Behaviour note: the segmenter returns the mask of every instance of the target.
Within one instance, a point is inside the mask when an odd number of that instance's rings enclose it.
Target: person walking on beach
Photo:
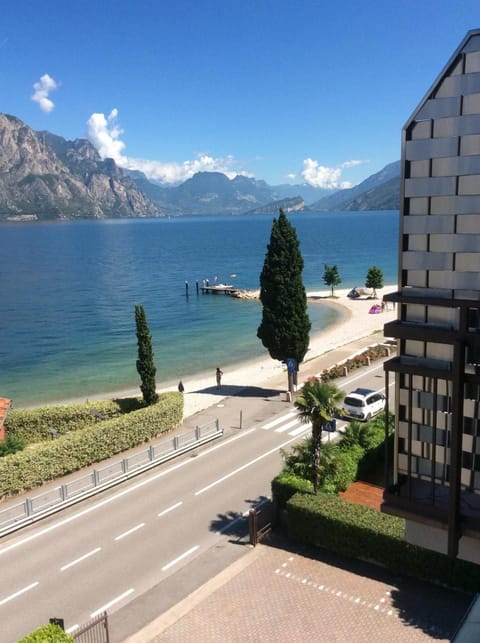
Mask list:
[[[181,393],[185,392],[184,391],[184,386],[182,380],[180,380],[178,386],[178,391]]]
[[[217,366],[216,373],[216,380],[217,388],[220,388],[221,386],[221,378],[223,374],[223,371],[218,367]]]

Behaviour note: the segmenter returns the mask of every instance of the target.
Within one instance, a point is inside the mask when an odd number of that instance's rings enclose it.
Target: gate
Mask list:
[[[267,502],[249,510],[249,530],[250,544],[255,546],[269,535],[272,529],[274,523],[275,513],[273,502]]]
[[[107,612],[104,612],[77,629],[72,634],[76,643],[110,643],[108,625]]]

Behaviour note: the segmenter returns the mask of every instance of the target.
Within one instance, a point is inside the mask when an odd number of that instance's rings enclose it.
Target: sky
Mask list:
[[[75,0],[0,0],[0,112],[15,115],[35,130],[46,130],[70,140],[87,137],[103,157],[113,157],[119,166],[143,171],[149,178],[170,186],[186,180],[198,171],[221,171],[231,178],[238,174],[265,180],[268,184],[304,183],[330,190],[353,186],[401,157],[401,129],[470,29],[480,28],[480,0]]]

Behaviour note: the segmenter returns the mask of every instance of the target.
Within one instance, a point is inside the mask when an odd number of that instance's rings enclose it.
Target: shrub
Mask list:
[[[74,641],[74,637],[66,633],[62,628],[57,625],[50,624],[39,628],[30,634],[18,641],[18,643],[66,643]]]
[[[274,478],[271,483],[272,495],[279,509],[284,509],[288,500],[296,493],[313,493],[313,486],[310,480],[299,477],[290,472],[284,471]]]
[[[163,393],[157,404],[92,425],[88,425],[82,430],[71,431],[63,436],[47,442],[31,445],[23,451],[0,459],[0,496],[10,495],[39,486],[44,482],[75,471],[110,457],[166,432],[173,430],[180,423],[183,416],[183,396],[177,392]]]
[[[364,450],[358,445],[353,445],[347,450],[341,449],[339,444],[323,445],[320,461],[319,488],[322,493],[336,494],[344,490],[356,479],[359,463],[364,455]]]
[[[0,444],[0,457],[15,453],[24,449],[26,445],[26,441],[20,437],[13,435],[8,435]]]
[[[369,362],[379,359],[388,355],[388,349],[382,344],[378,344],[368,348],[360,354],[348,359],[344,362],[324,370],[321,374],[321,379],[323,383],[343,376],[345,367],[348,371],[368,365]]]
[[[455,589],[476,594],[480,585],[480,566],[457,558],[451,558],[445,555],[407,543],[404,539],[404,520],[366,507],[349,503],[337,496],[321,494],[309,495],[297,493],[287,503],[287,519],[289,535],[293,540],[315,546],[321,546],[340,555],[370,560],[385,566],[395,573],[412,576],[429,581],[443,584]]]
[[[291,451],[288,452],[282,449],[281,454],[285,461],[284,471],[292,473],[296,476],[309,480],[311,479],[312,455],[312,437],[310,435],[301,442],[292,446]]]
[[[76,404],[60,405],[30,409],[11,409],[8,414],[5,423],[6,434],[22,438],[29,444],[52,439],[52,429],[63,435],[71,431],[75,431],[124,414],[143,407],[137,398],[129,398],[128,401],[114,400],[108,400]]]

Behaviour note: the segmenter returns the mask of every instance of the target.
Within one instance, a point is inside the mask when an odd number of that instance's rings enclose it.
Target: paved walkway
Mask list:
[[[343,560],[320,550],[292,546],[279,534],[274,534],[270,544],[259,545],[131,638],[128,643],[253,642],[291,643],[302,642],[401,643],[449,640],[470,603],[470,597],[408,579],[400,578],[372,565],[359,561]]]

